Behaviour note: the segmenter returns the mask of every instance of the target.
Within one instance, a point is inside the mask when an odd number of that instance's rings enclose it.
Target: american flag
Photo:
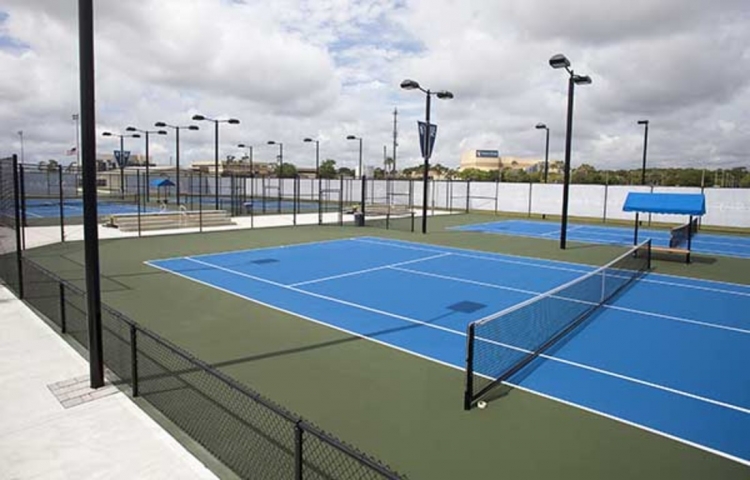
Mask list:
[[[78,148],[74,147],[68,150],[67,149],[66,155],[75,155]]]

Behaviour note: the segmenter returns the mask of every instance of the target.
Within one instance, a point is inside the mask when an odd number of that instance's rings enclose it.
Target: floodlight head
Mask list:
[[[349,135],[345,138],[348,140],[356,140],[359,138],[353,135]]]
[[[160,130],[155,133],[158,135],[167,135],[167,131],[164,130]]]
[[[243,143],[241,143],[236,146],[239,148],[246,148],[249,146]]]
[[[542,123],[538,123],[535,127],[537,129],[547,129],[547,128],[546,124]]]
[[[410,79],[406,79],[401,82],[400,86],[402,89],[409,90],[419,89],[420,87],[419,83],[416,81]]]
[[[231,118],[227,120],[227,123],[232,124],[239,124],[240,122],[239,120],[234,118]]]
[[[192,120],[197,121],[207,120],[206,119],[206,117],[202,115],[198,114],[197,114],[192,117]]]
[[[312,142],[315,141],[311,138],[306,138],[302,141],[305,142]]]
[[[639,120],[637,123],[637,124],[642,125],[647,125],[649,124],[649,120]]]
[[[125,131],[134,132],[138,130],[136,128],[132,126],[128,126]]]
[[[269,145],[274,145],[277,143],[273,140],[270,140],[266,143]]]
[[[453,99],[454,97],[453,93],[452,92],[443,90],[444,91],[440,91],[436,92],[436,94],[437,98],[442,99]]]
[[[167,127],[167,124],[164,122],[157,122],[153,125],[156,127],[161,127],[159,128]]]
[[[592,81],[590,77],[586,75],[573,75],[573,82],[578,85],[587,85],[592,83]]]
[[[566,68],[566,69],[570,67],[570,62],[565,55],[561,54],[557,54],[550,58],[549,63],[551,67],[557,69],[562,68]]]
[[[102,133],[102,136],[108,136],[106,137],[113,136],[112,132],[106,131]]]
[[[191,125],[186,128],[189,130],[199,130],[199,127],[195,125]]]
[[[141,138],[141,135],[139,134],[132,134],[131,137],[134,138]]]

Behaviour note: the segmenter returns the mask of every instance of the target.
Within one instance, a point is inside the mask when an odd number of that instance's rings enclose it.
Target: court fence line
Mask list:
[[[242,478],[347,479],[401,479],[406,478],[372,457],[362,452],[265,397],[107,305],[102,304],[102,315],[104,363],[108,370],[108,379],[113,383],[130,387],[131,395],[145,400],[211,454]],[[13,292],[27,304],[58,328],[60,334],[69,336],[87,351],[88,343],[85,291],[24,256],[20,272],[0,271],[4,275],[16,273],[20,283],[14,283],[12,278],[3,278]]]

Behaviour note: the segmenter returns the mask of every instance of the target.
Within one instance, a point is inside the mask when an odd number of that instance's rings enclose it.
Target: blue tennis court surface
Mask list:
[[[504,220],[491,222],[453,227],[457,230],[470,231],[551,239],[559,238],[560,232],[560,223],[526,220]],[[750,258],[750,237],[711,234],[699,232],[693,236],[691,250],[699,254],[720,255]],[[583,224],[568,224],[567,240],[588,243],[626,245],[633,244],[634,227],[599,226]],[[639,241],[651,238],[654,246],[661,246],[665,247],[669,245],[670,234],[668,230],[647,229],[639,228]]]
[[[53,202],[47,200],[43,201],[30,199],[26,201],[26,216],[31,219],[36,218],[54,218],[60,216],[60,208],[59,203]],[[138,213],[138,206],[135,204],[100,201],[97,204],[97,212],[99,216]],[[66,199],[63,205],[63,217],[83,217],[83,201]],[[147,207],[141,206],[141,213],[149,213],[158,212],[160,208],[154,207]]]
[[[591,317],[585,326],[512,377],[507,384],[635,426],[750,465],[750,316],[750,286],[706,281],[647,273]],[[369,237],[358,238],[149,261],[149,265],[222,291],[458,369],[464,370],[467,325],[595,270],[589,266]],[[459,410],[463,385],[456,384],[456,406]]]

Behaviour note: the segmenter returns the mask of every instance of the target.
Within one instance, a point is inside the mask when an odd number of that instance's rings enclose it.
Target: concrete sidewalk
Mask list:
[[[0,286],[0,422],[0,479],[94,479],[216,479],[212,473],[116,387],[109,385],[95,391],[88,389],[88,363],[51,328],[5,288]]]

